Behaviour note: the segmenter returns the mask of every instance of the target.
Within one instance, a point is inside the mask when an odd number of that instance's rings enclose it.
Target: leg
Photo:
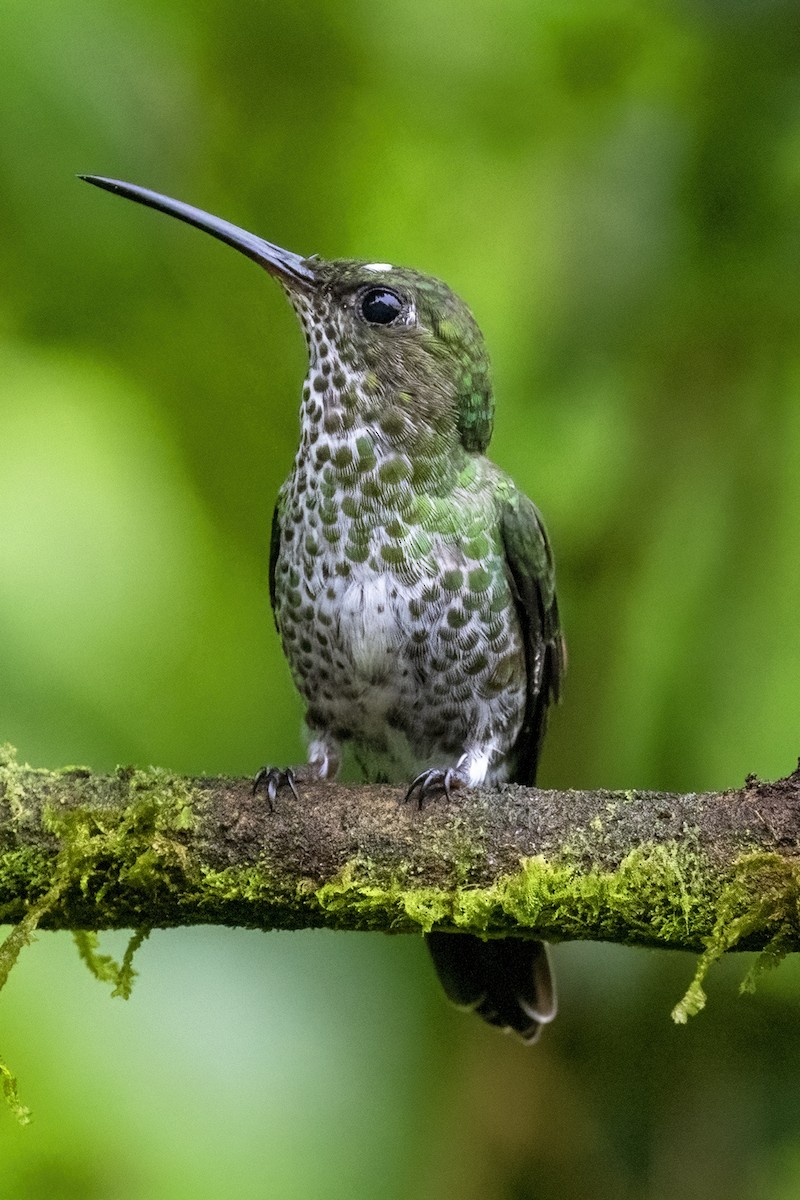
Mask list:
[[[341,751],[338,743],[332,735],[324,732],[309,735],[308,752],[308,763],[299,767],[282,769],[263,765],[257,772],[253,780],[253,795],[257,793],[260,787],[264,787],[271,812],[278,792],[285,787],[289,788],[296,800],[300,800],[296,784],[334,778],[338,772],[341,761]]]
[[[491,765],[497,757],[497,749],[493,741],[486,744],[473,746],[465,751],[454,766],[445,768],[431,767],[417,775],[406,792],[405,801],[409,800],[417,793],[418,807],[422,808],[425,801],[436,795],[443,794],[449,800],[453,791],[465,788],[478,788],[485,784],[489,776],[492,782],[497,782],[498,776],[497,771],[491,771]]]

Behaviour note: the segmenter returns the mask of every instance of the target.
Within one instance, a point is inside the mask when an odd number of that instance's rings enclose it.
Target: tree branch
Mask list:
[[[513,934],[559,940],[588,939],[701,951],[712,958],[731,948],[766,950],[772,956],[800,948],[800,770],[776,784],[749,780],[739,791],[684,795],[643,792],[544,791],[512,785],[434,800],[420,813],[396,787],[305,785],[299,804],[288,791],[280,793],[272,813],[263,794],[253,797],[250,780],[178,777],[159,770],[122,769],[105,777],[77,767],[51,772],[19,766],[8,749],[0,758],[0,923],[24,921],[53,929],[152,928],[205,923],[273,929],[312,927],[411,933],[437,927],[495,936]]]

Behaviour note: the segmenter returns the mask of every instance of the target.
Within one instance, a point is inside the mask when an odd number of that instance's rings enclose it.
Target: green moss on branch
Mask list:
[[[682,795],[638,792],[546,792],[511,785],[430,802],[423,812],[402,803],[402,792],[388,787],[350,787],[322,784],[304,788],[300,802],[281,794],[273,812],[245,779],[182,778],[162,770],[123,768],[104,776],[76,766],[48,772],[21,765],[9,747],[0,749],[0,922],[15,926],[0,948],[0,986],[36,928],[73,929],[81,957],[97,977],[113,984],[113,995],[129,995],[135,950],[151,929],[190,924],[240,925],[268,930],[310,927],[421,933],[436,928],[487,936],[533,936],[552,941],[578,939],[692,950],[700,954],[695,978],[672,1016],[681,1023],[704,1005],[703,979],[712,963],[730,949],[759,949],[762,954],[742,986],[750,989],[757,974],[800,946],[800,771],[773,785],[751,779],[737,792]],[[113,928],[135,929],[121,964],[99,952],[96,931]],[[0,1060],[0,1086],[20,1121],[28,1120],[9,1068]]]
[[[696,950],[710,957],[733,947],[800,949],[797,869],[800,778],[797,773],[775,785],[751,782],[738,792],[681,796],[655,793],[545,792],[513,786],[435,801],[420,813],[391,788],[318,785],[304,789],[301,803],[281,794],[273,813],[247,780],[181,778],[161,770],[122,769],[105,777],[77,767],[51,773],[20,765],[7,749],[0,757],[0,922],[36,921],[40,927],[80,929],[147,928],[204,923],[290,929],[312,926],[409,932],[446,928],[496,936],[512,934],[557,940],[588,939]]]

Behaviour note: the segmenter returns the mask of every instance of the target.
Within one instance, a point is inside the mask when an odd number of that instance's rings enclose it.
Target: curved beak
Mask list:
[[[288,283],[310,287],[317,281],[311,261],[275,245],[226,221],[187,204],[134,184],[92,175],[80,175],[79,178],[107,191],[120,195],[177,218],[210,234],[247,256],[274,276]]]

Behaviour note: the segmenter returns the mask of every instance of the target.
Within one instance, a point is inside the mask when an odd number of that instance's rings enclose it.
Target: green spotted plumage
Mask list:
[[[406,784],[422,803],[439,792],[506,781],[533,783],[549,705],[557,698],[564,664],[552,556],[536,506],[484,454],[492,433],[494,407],[488,358],[480,331],[469,309],[443,282],[409,269],[353,260],[303,259],[214,217],[134,185],[90,177],[90,181],[196,225],[246,253],[281,282],[300,319],[309,351],[309,371],[302,393],[300,445],[274,511],[270,556],[270,596],[282,644],[305,705],[309,740],[308,764],[296,777],[332,778],[349,748],[367,777]],[[474,937],[436,932],[428,940],[440,978],[450,998],[530,1042],[556,1011],[546,953],[540,943],[511,939],[485,943]],[[293,777],[268,771],[272,795],[279,779]]]
[[[325,777],[337,772],[343,748],[351,747],[367,778],[419,782],[420,790],[512,780],[533,784],[549,705],[558,695],[563,659],[552,556],[539,512],[506,475],[483,455],[492,431],[493,401],[488,360],[480,332],[469,310],[444,284],[409,270],[383,269],[380,283],[404,300],[409,324],[374,328],[358,316],[358,297],[372,286],[372,266],[348,261],[322,264],[312,303],[288,288],[305,331],[311,365],[303,394],[300,447],[276,508],[271,555],[271,591],[276,620],[296,684],[306,702],[312,768]],[[530,1041],[556,1010],[545,950],[536,942],[483,943],[479,939],[433,934],[428,941],[442,981],[452,999]]]
[[[375,279],[372,265],[347,261],[321,264],[313,301],[287,287],[303,324],[311,362],[301,410],[301,441],[292,471],[281,492],[274,520],[270,578],[274,613],[295,681],[305,699],[314,760],[339,763],[342,748],[350,745],[369,776],[402,779],[442,763],[458,764],[466,783],[533,777],[547,705],[557,692],[561,651],[551,555],[536,507],[481,452],[491,433],[493,406],[488,361],[482,338],[469,310],[445,285],[407,269],[382,269],[379,282],[408,301],[407,325],[372,327],[359,316],[354,301]]]

